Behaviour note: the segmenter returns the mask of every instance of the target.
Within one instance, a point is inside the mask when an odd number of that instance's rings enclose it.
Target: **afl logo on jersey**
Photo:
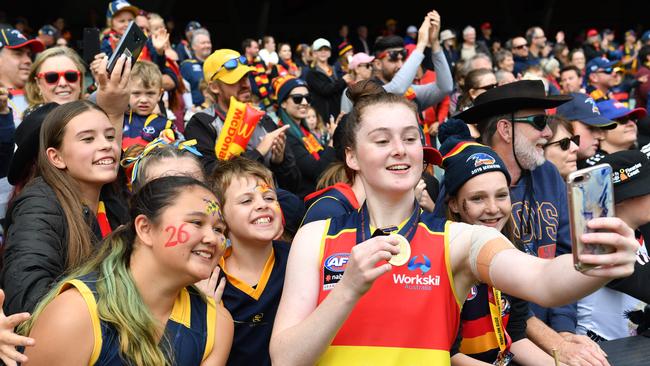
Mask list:
[[[476,285],[472,286],[468,295],[467,300],[468,301],[472,300],[476,297],[478,293],[478,289]]]
[[[349,258],[349,253],[336,253],[329,256],[325,261],[324,265],[327,270],[334,272],[344,272]]]

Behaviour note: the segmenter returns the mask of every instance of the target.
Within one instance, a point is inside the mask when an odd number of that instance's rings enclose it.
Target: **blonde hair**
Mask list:
[[[40,71],[40,68],[45,61],[51,57],[64,56],[68,57],[75,65],[80,74],[79,82],[82,87],[86,69],[83,62],[77,53],[70,48],[63,46],[59,46],[48,49],[38,54],[34,62],[31,66],[28,78],[25,87],[25,94],[30,107],[32,107],[49,102],[44,100],[37,80],[37,75]],[[82,89],[80,86],[79,99],[81,99]]]
[[[240,156],[236,156],[228,160],[220,161],[215,169],[211,178],[212,186],[212,190],[215,194],[223,207],[225,204],[225,193],[227,189],[231,184],[233,180],[237,178],[250,177],[260,179],[269,186],[274,188],[273,176],[271,171],[263,165],[255,161]]]
[[[132,69],[129,83],[140,81],[145,89],[154,88],[158,89],[162,88],[162,74],[159,69],[158,66],[151,62],[147,61],[139,61],[135,63]]]

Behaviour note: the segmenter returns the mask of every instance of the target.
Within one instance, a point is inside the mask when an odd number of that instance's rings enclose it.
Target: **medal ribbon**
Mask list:
[[[492,321],[500,351],[500,357],[509,347],[512,342],[510,337],[504,329],[502,318],[501,299],[501,291],[490,286],[488,286],[488,296],[491,319]]]
[[[359,210],[359,219],[357,223],[356,238],[358,244],[378,235],[388,235],[398,229],[394,226],[392,230],[387,230],[377,229],[373,234],[370,229],[370,220],[366,201]],[[414,236],[420,217],[421,209],[417,200],[414,203],[414,209],[408,220],[400,230],[397,233],[403,236],[410,242]]]

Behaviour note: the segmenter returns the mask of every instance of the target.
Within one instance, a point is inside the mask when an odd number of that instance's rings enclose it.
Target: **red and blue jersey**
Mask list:
[[[136,144],[145,146],[150,142],[158,137],[161,131],[169,128],[173,129],[176,136],[178,137],[178,134],[172,121],[164,117],[154,114],[146,116],[142,116],[131,111],[125,115],[124,121],[122,145],[122,149],[125,150],[131,146]]]
[[[450,349],[455,339],[459,322],[460,303],[455,293],[449,250],[449,222],[422,212],[416,204],[416,209],[407,222],[397,230],[410,241],[412,255],[406,265],[392,267],[391,271],[378,278],[369,290],[358,302],[319,361],[319,365],[450,365]],[[342,277],[353,246],[370,238],[367,213],[364,205],[359,211],[328,220],[326,232],[321,242],[319,295],[318,302],[322,302]]]

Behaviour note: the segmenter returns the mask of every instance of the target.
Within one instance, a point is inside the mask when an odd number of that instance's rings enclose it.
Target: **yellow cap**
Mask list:
[[[236,68],[229,70],[222,67],[226,62],[240,57],[241,56],[239,52],[229,49],[221,49],[214,52],[204,61],[203,68],[204,78],[208,83],[215,80],[219,80],[227,84],[235,84],[245,75],[249,72],[255,70],[251,67],[238,62]]]

